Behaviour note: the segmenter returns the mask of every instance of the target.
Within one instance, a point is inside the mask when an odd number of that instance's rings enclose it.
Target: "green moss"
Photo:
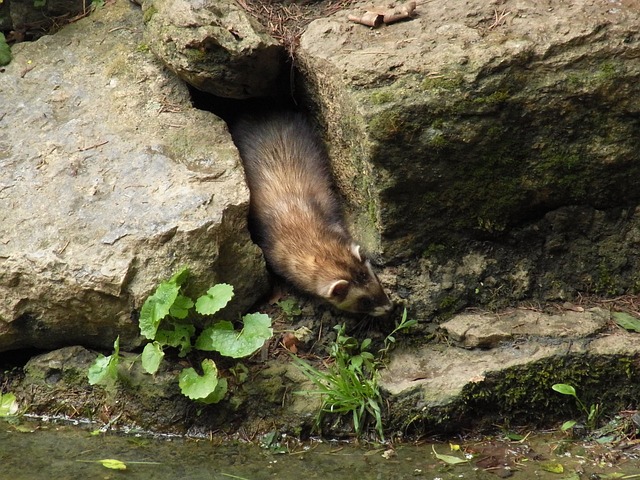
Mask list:
[[[428,145],[435,150],[442,150],[447,147],[450,143],[441,132],[437,132],[436,134],[432,136],[429,140]]]
[[[379,105],[391,102],[394,98],[393,92],[387,91],[377,91],[370,94],[370,99],[371,103],[375,105]]]
[[[568,85],[571,89],[577,89],[581,87],[586,83],[584,75],[583,75],[576,73],[569,73],[566,78],[566,81]]]
[[[477,222],[478,220],[477,226],[479,230],[489,233],[497,233],[505,231],[507,226],[506,223],[495,218],[494,219],[477,217]]]
[[[573,385],[587,404],[600,403],[604,410],[612,411],[625,404],[627,394],[635,396],[640,392],[640,385],[628,389],[624,388],[637,372],[631,359],[623,357],[594,357],[584,356],[553,358],[525,366],[514,367],[494,376],[488,376],[484,383],[470,384],[462,392],[463,402],[467,404],[475,404],[478,409],[488,408],[508,417],[527,412],[530,421],[535,421],[538,415],[549,420],[556,414],[562,416],[576,414],[575,404],[550,390],[554,383],[567,383]]]
[[[150,49],[149,45],[145,43],[140,43],[142,44],[137,45],[136,50],[137,52],[144,53],[148,52]]]
[[[157,13],[157,10],[154,5],[145,10],[143,16],[143,21],[145,24],[149,22],[153,16]]]
[[[474,104],[485,105],[493,105],[502,103],[509,99],[511,95],[506,91],[497,91],[485,96],[475,97],[472,101]]]
[[[634,380],[640,373],[637,362],[632,358],[620,356],[606,356],[575,355],[573,356],[553,357],[523,366],[516,366],[500,372],[488,374],[483,381],[467,384],[459,396],[443,406],[422,407],[418,413],[415,406],[429,403],[422,392],[418,390],[397,401],[392,402],[391,421],[394,428],[406,428],[410,432],[423,432],[431,428],[451,431],[466,427],[493,428],[497,425],[507,426],[513,422],[520,426],[524,425],[547,426],[553,423],[570,419],[581,420],[583,415],[573,400],[552,390],[551,386],[556,383],[567,383],[575,387],[580,398],[588,405],[598,403],[604,415],[619,411],[635,404],[640,395],[640,383]]]
[[[407,125],[407,117],[397,110],[390,109],[375,115],[372,119],[369,125],[372,137],[384,141],[391,140],[402,134],[406,134],[408,130]]]
[[[189,62],[195,63],[204,61],[207,57],[207,53],[203,50],[196,48],[185,48],[184,52]]]
[[[435,130],[439,130],[443,129],[446,123],[444,119],[442,118],[437,118],[433,120],[431,124],[431,128]]]
[[[378,210],[377,206],[373,198],[372,199],[371,197],[367,203],[367,209],[369,220],[371,225],[376,225],[378,222],[377,216]]]
[[[467,114],[477,112],[485,112],[494,108],[506,102],[512,97],[508,90],[498,90],[487,94],[468,97],[459,97],[452,109],[453,112],[458,115]]]
[[[443,244],[437,243],[430,243],[425,249],[422,254],[423,259],[424,258],[428,258],[442,253],[446,251],[447,247]]]
[[[605,61],[599,66],[596,78],[601,81],[606,82],[614,79],[621,74],[621,70],[619,66],[610,61]]]
[[[458,302],[458,299],[455,297],[447,296],[443,298],[439,302],[438,306],[438,310],[442,312],[444,312],[452,310]]]
[[[454,90],[459,88],[465,83],[462,74],[450,74],[452,75],[433,77],[427,77],[421,82],[420,86],[422,90],[429,91],[439,90],[448,91]]]
[[[598,266],[597,273],[597,278],[595,284],[595,293],[598,294],[611,296],[622,293],[621,289],[615,276],[605,262],[601,262]]]
[[[573,89],[592,88],[605,87],[612,84],[625,75],[625,68],[623,63],[607,60],[596,67],[598,68],[594,71],[593,67],[586,69],[577,70],[566,74],[565,80],[569,88]]]

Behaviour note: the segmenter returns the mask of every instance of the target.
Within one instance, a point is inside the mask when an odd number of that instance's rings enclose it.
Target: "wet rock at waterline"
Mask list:
[[[142,4],[145,21],[145,40],[156,55],[177,75],[199,89],[219,96],[240,99],[272,95],[275,88],[276,81],[284,64],[284,54],[277,42],[233,0],[209,0],[198,2],[187,0],[144,0]]]
[[[161,66],[142,42],[143,20],[139,8],[121,0],[50,36],[13,46],[14,59],[0,75],[0,220],[3,230],[0,240],[0,351],[26,347],[48,348],[76,344],[109,348],[118,334],[125,348],[137,342],[135,312],[161,279],[167,278],[184,265],[192,267],[193,289],[199,294],[212,283],[227,282],[235,286],[236,294],[228,312],[232,318],[249,307],[266,288],[266,274],[260,250],[251,242],[246,225],[248,194],[238,156],[224,123],[213,115],[192,108],[186,86]]]
[[[385,395],[385,425],[388,435],[460,430],[475,427],[494,429],[496,425],[545,425],[573,418],[579,419],[582,412],[576,412],[574,399],[556,393],[550,387],[556,383],[568,383],[576,387],[580,397],[586,404],[599,403],[603,417],[634,405],[640,393],[640,344],[637,333],[630,333],[612,325],[610,312],[602,308],[581,309],[573,306],[574,310],[557,310],[551,313],[521,309],[498,313],[463,313],[442,324],[442,341],[415,347],[415,337],[407,347],[405,335],[396,336],[398,345],[391,353],[387,367],[381,371],[380,385]],[[195,405],[180,393],[177,384],[179,365],[165,362],[159,374],[151,376],[144,373],[135,355],[125,353],[121,363],[122,382],[118,386],[118,402],[113,402],[101,386],[88,387],[85,374],[96,354],[80,347],[69,347],[34,357],[26,364],[24,377],[9,378],[6,385],[21,401],[29,403],[31,413],[48,413],[54,411],[72,416],[95,417],[106,411],[117,426],[134,425],[159,431],[177,433],[207,433],[214,429],[226,433],[242,430],[252,432],[277,431],[297,435],[310,430],[320,407],[320,396],[295,394],[314,388],[295,365],[281,360],[268,360],[241,385],[235,385],[226,400],[210,408]],[[324,432],[332,436],[339,434],[341,423],[329,415],[327,423],[333,428]]]
[[[579,292],[615,295],[640,291],[639,229],[640,127],[640,38],[637,32],[640,16],[637,2],[595,2],[573,1],[557,4],[532,0],[495,4],[481,0],[462,2],[419,2],[412,19],[373,29],[350,22],[347,15],[365,11],[370,2],[359,2],[329,16],[312,21],[301,38],[296,58],[306,80],[300,83],[325,124],[330,151],[340,187],[345,194],[355,226],[369,251],[379,252],[386,263],[399,266],[388,270],[393,289],[424,317],[445,316],[471,305],[501,307],[529,297],[544,300],[571,299]]]
[[[66,415],[72,418],[87,418],[109,424],[113,428],[140,428],[153,431],[177,434],[210,435],[212,431],[222,434],[233,434],[240,426],[250,432],[265,432],[277,428],[285,432],[300,432],[302,428],[309,430],[320,404],[319,396],[291,395],[292,391],[314,388],[293,364],[274,361],[268,362],[243,385],[235,385],[227,400],[209,407],[193,402],[180,392],[178,378],[182,368],[176,363],[164,362],[156,375],[148,375],[142,368],[139,355],[123,352],[118,367],[120,381],[109,390],[100,385],[88,386],[87,372],[97,353],[74,345],[32,357],[24,367],[24,376],[6,376],[4,385],[19,398],[21,405],[28,405],[30,414]]]
[[[472,426],[546,424],[575,416],[574,400],[554,392],[550,387],[557,383],[567,383],[577,387],[578,394],[587,405],[597,403],[609,413],[617,412],[635,404],[640,393],[640,343],[638,334],[628,332],[612,325],[609,310],[593,308],[585,311],[560,311],[549,313],[532,310],[518,310],[496,313],[467,313],[458,315],[440,325],[446,336],[445,343],[424,345],[416,348],[400,346],[393,354],[387,367],[382,373],[380,385],[389,394],[390,414],[390,427],[413,431],[449,430]]]

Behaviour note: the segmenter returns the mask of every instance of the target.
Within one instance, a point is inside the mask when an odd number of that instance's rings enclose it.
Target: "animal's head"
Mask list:
[[[368,314],[374,316],[381,316],[390,313],[393,308],[393,304],[389,299],[372,268],[369,260],[360,253],[360,247],[352,243],[340,268],[335,271],[333,277],[325,281],[320,286],[320,296],[338,308],[350,312]]]

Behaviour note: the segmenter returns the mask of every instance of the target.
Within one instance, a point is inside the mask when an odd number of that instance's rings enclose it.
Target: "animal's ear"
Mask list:
[[[362,261],[362,259],[360,253],[360,246],[354,243],[352,243],[350,247],[350,250],[353,255],[359,260],[357,261]]]
[[[337,298],[345,298],[348,292],[349,288],[349,282],[346,280],[338,280],[326,285],[323,289],[325,294],[323,296],[330,299]]]

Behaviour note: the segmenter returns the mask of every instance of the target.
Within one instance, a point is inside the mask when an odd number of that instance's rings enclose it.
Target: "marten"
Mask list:
[[[294,113],[277,113],[265,117],[241,120],[231,129],[243,163],[250,194],[249,224],[254,240],[262,250],[267,263],[274,272],[302,291],[318,296],[344,311],[380,316],[389,313],[393,306],[373,270],[369,261],[349,234],[337,196],[334,192],[328,157],[319,139],[311,126],[302,115]]]

